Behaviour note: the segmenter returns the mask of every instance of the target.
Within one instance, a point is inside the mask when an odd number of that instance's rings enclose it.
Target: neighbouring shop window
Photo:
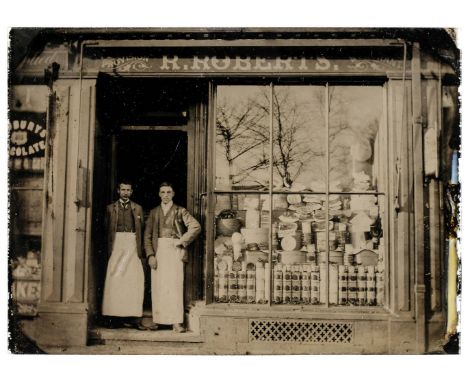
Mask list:
[[[305,86],[218,86],[216,101],[215,213],[216,217],[214,251],[214,301],[224,303],[288,304],[383,306],[386,268],[385,240],[386,170],[386,125],[384,119],[383,86],[341,86],[325,84]]]
[[[43,192],[45,157],[46,129],[45,124],[45,113],[11,112],[9,128],[9,175],[10,187],[9,200],[10,232],[9,255],[11,275],[11,295],[15,305],[16,313],[25,316],[36,316],[40,295],[40,289],[41,269],[40,258],[42,231]]]

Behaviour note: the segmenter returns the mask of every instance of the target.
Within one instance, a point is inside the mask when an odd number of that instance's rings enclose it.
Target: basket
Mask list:
[[[240,231],[241,223],[238,218],[218,218],[217,221],[216,228],[216,232],[219,237],[219,235],[226,236],[232,236],[233,233],[238,232]]]

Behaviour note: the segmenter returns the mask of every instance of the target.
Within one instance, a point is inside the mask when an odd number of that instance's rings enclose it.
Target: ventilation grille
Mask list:
[[[335,343],[340,344],[347,343],[351,343],[353,338],[353,323],[328,322],[324,322],[297,320],[250,320],[249,325],[249,342],[283,342],[306,343]]]

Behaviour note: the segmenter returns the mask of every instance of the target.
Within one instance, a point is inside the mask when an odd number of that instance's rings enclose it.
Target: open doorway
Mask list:
[[[124,128],[116,137],[115,171],[117,180],[125,178],[131,180],[134,185],[134,191],[132,199],[143,207],[146,217],[150,210],[159,204],[158,190],[160,184],[164,181],[173,183],[176,193],[173,202],[183,206],[187,206],[187,133],[182,130],[161,131],[155,127],[147,129],[134,129],[128,130]]]
[[[169,130],[155,126],[133,127],[123,127],[115,137],[115,154],[113,167],[115,168],[116,180],[115,184],[122,179],[130,180],[133,184],[134,191],[131,199],[143,207],[145,223],[151,209],[160,203],[159,195],[159,186],[163,181],[173,184],[175,192],[174,203],[183,206],[187,206],[187,133],[175,126]],[[151,276],[149,267],[145,264],[144,268],[145,276],[145,288],[144,309],[147,315],[151,310],[151,287],[150,282]]]
[[[102,299],[107,263],[106,233],[104,223],[106,206],[117,199],[116,184],[122,178],[130,179],[134,185],[132,199],[143,207],[145,221],[151,209],[159,204],[159,185],[164,181],[172,183],[175,189],[174,202],[189,209],[193,214],[194,199],[193,180],[196,176],[193,164],[195,155],[194,132],[196,117],[195,108],[206,95],[199,82],[175,79],[167,80],[151,78],[119,78],[103,75],[98,78],[96,97],[96,111],[97,115],[94,168],[92,253],[89,282],[90,321],[92,326],[101,326],[106,324],[101,312]],[[202,279],[202,272],[193,272],[194,264],[201,270],[200,255],[189,255],[190,259],[185,271],[190,270],[190,280],[186,277],[186,294],[185,303],[189,305],[192,290],[198,290]],[[145,298],[144,305],[146,316],[150,311],[151,305],[149,268],[145,263]]]

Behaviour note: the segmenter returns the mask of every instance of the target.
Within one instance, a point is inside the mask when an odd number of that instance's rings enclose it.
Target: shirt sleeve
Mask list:
[[[144,245],[145,249],[146,257],[148,257],[155,254],[154,251],[152,241],[154,218],[153,220],[154,211],[151,211],[146,222],[144,232]]]
[[[184,224],[188,230],[181,236],[180,240],[181,244],[185,247],[189,245],[197,238],[201,231],[201,227],[198,221],[184,208],[182,208],[181,213]]]

